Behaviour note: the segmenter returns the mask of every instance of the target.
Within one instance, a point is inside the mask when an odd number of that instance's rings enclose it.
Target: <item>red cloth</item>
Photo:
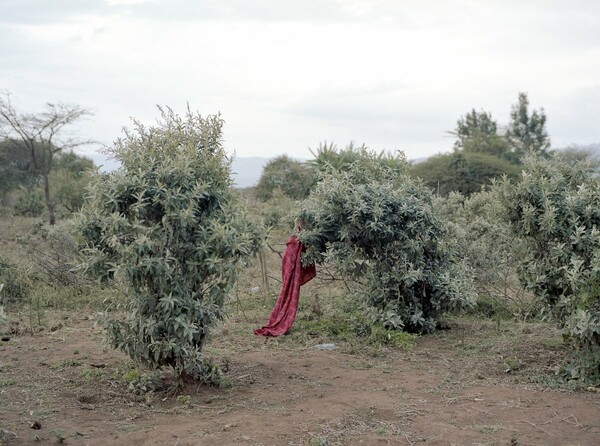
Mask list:
[[[286,248],[282,260],[282,278],[283,282],[281,291],[279,295],[274,308],[268,320],[267,325],[254,331],[255,335],[270,336],[278,336],[285,333],[290,329],[294,322],[297,310],[300,292],[300,286],[305,284],[316,276],[316,270],[315,265],[302,266],[300,258],[304,248],[295,235],[292,235],[286,243]]]

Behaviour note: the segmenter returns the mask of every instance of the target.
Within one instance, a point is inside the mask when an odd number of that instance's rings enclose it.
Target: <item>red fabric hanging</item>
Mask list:
[[[254,330],[255,335],[268,336],[278,336],[285,333],[290,329],[294,322],[298,306],[300,291],[300,287],[312,279],[316,276],[316,270],[315,265],[302,266],[300,258],[301,254],[304,250],[304,246],[300,243],[296,235],[292,235],[286,243],[286,248],[282,260],[282,288],[275,305],[266,325],[261,328]]]

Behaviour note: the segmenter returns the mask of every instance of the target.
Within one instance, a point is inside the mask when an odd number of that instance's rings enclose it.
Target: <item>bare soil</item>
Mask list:
[[[314,344],[332,340],[300,333],[268,340],[252,336],[251,328],[261,323],[238,312],[215,333],[207,352],[224,359],[223,366],[232,385],[224,390],[190,383],[177,392],[163,390],[137,396],[127,389],[126,373],[134,367],[124,355],[102,346],[102,332],[87,314],[76,314],[60,318],[33,336],[14,327],[9,340],[0,342],[0,445],[54,444],[111,445],[405,445],[600,445],[600,394],[587,390],[573,391],[557,388],[556,364],[565,358],[557,332],[547,325],[453,320],[451,330],[420,338],[411,351],[387,347],[367,347],[342,341],[334,351],[314,350]]]

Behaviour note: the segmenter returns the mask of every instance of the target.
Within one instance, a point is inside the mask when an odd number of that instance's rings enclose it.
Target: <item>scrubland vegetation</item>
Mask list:
[[[149,408],[171,401],[191,412],[200,403],[190,395],[189,382],[213,385],[225,392],[251,374],[231,375],[230,367],[239,367],[235,356],[262,351],[251,331],[265,321],[279,289],[279,261],[285,240],[299,218],[303,228],[298,237],[305,245],[304,263],[317,263],[318,279],[303,288],[298,319],[289,335],[269,341],[275,350],[297,351],[328,341],[366,367],[382,367],[387,375],[396,373],[387,357],[430,359],[416,346],[434,341],[436,354],[461,358],[474,369],[470,381],[486,375],[485,366],[500,354],[500,374],[545,387],[594,391],[600,384],[600,201],[598,178],[592,157],[581,151],[551,151],[543,110],[529,112],[527,95],[521,94],[504,134],[488,113],[473,111],[457,120],[455,152],[412,165],[401,153],[377,152],[352,144],[342,149],[324,142],[304,164],[282,155],[268,163],[256,188],[240,191],[231,188],[229,160],[222,145],[220,116],[201,116],[190,111],[182,117],[165,108],[157,124],[148,128],[138,123],[109,149],[122,167],[113,173],[95,172],[93,162],[43,140],[25,152],[17,136],[5,129],[5,139],[0,141],[2,217],[0,227],[0,332],[4,349],[18,337],[38,336],[59,331],[82,315],[102,328],[107,344],[130,358],[110,361],[109,371],[91,366],[71,378],[80,389],[111,385],[127,390],[135,402],[144,397]],[[345,436],[331,427],[303,436],[303,444],[343,444]],[[407,432],[389,424],[372,425],[360,417],[364,432],[395,435],[413,444]],[[44,147],[52,147],[52,163],[41,169],[31,158]],[[9,388],[18,384],[1,376],[7,366],[0,363],[0,386]],[[69,363],[57,367],[70,377]],[[0,440],[10,441],[10,431],[5,429]]]

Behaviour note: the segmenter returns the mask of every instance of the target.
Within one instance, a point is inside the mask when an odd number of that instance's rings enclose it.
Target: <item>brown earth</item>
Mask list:
[[[542,324],[510,324],[503,328],[491,323],[455,320],[452,330],[419,339],[413,351],[390,348],[372,349],[346,344],[333,351],[314,350],[314,344],[328,339],[293,338],[295,334],[265,341],[250,334],[254,322],[234,317],[220,329],[209,349],[216,357],[225,357],[226,375],[233,385],[225,390],[189,384],[178,392],[159,391],[138,397],[128,390],[124,377],[132,365],[124,356],[101,345],[101,332],[87,315],[75,315],[31,336],[22,332],[0,343],[0,444],[13,445],[45,444],[118,445],[338,445],[600,445],[600,394],[589,391],[572,391],[549,388],[555,380],[554,366],[564,353],[555,343],[557,334]]]

